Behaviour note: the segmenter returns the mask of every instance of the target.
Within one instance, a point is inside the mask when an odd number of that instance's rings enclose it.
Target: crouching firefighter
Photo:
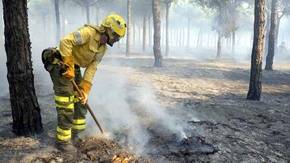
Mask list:
[[[86,115],[87,111],[84,104],[87,102],[88,96],[92,86],[92,81],[98,65],[101,61],[106,51],[107,44],[111,46],[126,34],[126,21],[120,16],[115,14],[111,14],[104,19],[100,26],[86,25],[80,28],[76,31],[65,36],[60,42],[59,48],[51,48],[45,49],[42,53],[42,59],[45,68],[50,74],[53,83],[53,87],[55,95],[55,102],[57,113],[56,142],[58,149],[65,151],[77,151],[72,144],[73,138],[77,138],[80,133],[86,129]],[[77,97],[71,81],[74,80],[78,85],[82,93],[82,98]],[[86,68],[82,77],[80,68]]]

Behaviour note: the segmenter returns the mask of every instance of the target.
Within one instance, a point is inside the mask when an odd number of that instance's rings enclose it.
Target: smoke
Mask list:
[[[163,107],[158,102],[152,87],[150,86],[148,82],[143,82],[141,86],[137,91],[137,95],[138,99],[135,99],[138,101],[139,105],[143,106],[143,111],[147,114],[154,119],[155,123],[159,123],[162,126],[168,129],[173,133],[178,135],[181,140],[184,136],[183,137],[184,131],[184,127],[186,124],[177,117],[171,115],[165,110],[167,109]]]
[[[184,129],[187,125],[179,118],[169,113],[158,101],[153,88],[145,78],[140,82],[135,85],[130,81],[128,75],[131,71],[129,67],[125,73],[123,68],[122,68],[115,63],[110,63],[109,65],[101,66],[96,75],[93,88],[90,97],[89,102],[101,124],[113,139],[117,140],[119,143],[129,147],[137,153],[145,152],[146,145],[152,136],[151,135],[148,129],[154,126],[159,126],[170,131],[173,134],[178,135],[179,139],[186,137],[185,134]],[[93,121],[88,114],[88,133],[95,136],[99,131]]]
[[[128,97],[126,92],[127,80],[125,77],[120,74],[113,74],[112,72],[108,72],[100,70],[97,75],[97,79],[94,83],[95,87],[94,87],[90,97],[91,102],[89,102],[92,106],[97,115],[100,119],[102,124],[100,125],[104,126],[105,130],[113,134],[113,137],[123,133],[129,136],[128,142],[124,142],[127,140],[122,140],[121,144],[122,143],[128,143],[129,146],[137,145],[141,147],[145,145],[147,138],[146,133],[139,122],[137,113],[132,112],[131,107],[127,100]],[[88,123],[94,123],[91,119]],[[95,124],[88,124],[90,125],[95,127]]]

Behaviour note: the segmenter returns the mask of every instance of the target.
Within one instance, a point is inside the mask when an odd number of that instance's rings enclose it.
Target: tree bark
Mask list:
[[[163,28],[161,27],[161,48],[162,46],[166,46],[166,28]],[[165,36],[165,37],[162,37],[162,36]],[[162,25],[161,25],[162,26]],[[164,38],[165,38],[165,39]]]
[[[42,132],[42,126],[40,109],[35,92],[34,83],[34,78],[31,57],[31,45],[29,37],[28,27],[27,4],[27,0],[3,0],[3,7],[5,30],[4,28],[5,42],[5,47],[7,58],[7,66],[8,72],[7,76],[9,84],[10,98],[12,112],[13,124],[13,132],[17,135],[23,135],[27,136]]]
[[[166,2],[166,43],[165,56],[168,56],[169,50],[169,31],[168,33],[169,27],[169,15],[170,3],[172,2],[168,2],[167,4]]]
[[[220,32],[218,32],[218,36],[217,45],[217,53],[216,58],[221,58],[221,41],[222,37]]]
[[[131,43],[130,39],[131,31],[131,0],[127,0],[127,31],[126,46],[126,56],[129,56],[130,55]]]
[[[201,35],[202,31],[201,28],[198,33],[197,40],[196,48],[200,48],[201,44],[201,37],[202,33]]]
[[[190,29],[191,21],[190,17],[188,17],[188,21],[187,32],[187,48],[191,47],[190,46]]]
[[[207,35],[207,48],[211,48],[211,40],[209,32]]]
[[[4,33],[3,30],[3,25],[2,27],[3,22],[1,18],[3,17],[1,13],[0,15],[1,16],[0,21],[0,46],[2,47],[3,44],[4,46],[3,33]]]
[[[185,46],[184,42],[185,38],[184,31],[184,27],[181,27],[180,32],[180,41],[181,47],[184,47]]]
[[[146,29],[147,31],[146,24],[147,24],[146,20],[146,16],[143,16],[143,51],[147,50],[146,49]]]
[[[85,8],[86,10],[86,14],[87,24],[90,24],[90,8],[89,4],[86,4]]]
[[[262,73],[262,60],[264,51],[265,39],[265,0],[255,0],[255,10],[254,31],[254,36],[252,52],[251,65],[251,73],[250,77],[249,90],[247,95],[247,99],[250,100],[260,100],[262,89],[261,79]]]
[[[178,38],[179,42],[179,46],[182,47],[184,45],[182,44],[183,38],[183,34],[182,29],[183,31],[182,27],[180,27],[179,32],[179,40]]]
[[[61,35],[60,33],[61,36],[60,37],[65,35],[66,31],[65,33],[66,27],[66,23],[65,22],[66,18],[65,11],[66,11],[65,0],[63,0],[61,6],[62,6],[61,13],[61,22],[60,20],[61,24]]]
[[[271,21],[268,44],[268,53],[266,59],[266,63],[265,70],[268,70],[272,71],[273,69],[273,62],[276,48],[277,44],[278,30],[278,14],[279,0],[272,0],[271,11]]]
[[[153,0],[153,15],[154,33],[154,43],[153,48],[155,60],[154,66],[157,67],[161,67],[162,65],[162,59],[160,43],[161,38],[160,34],[161,32],[160,23],[161,25],[160,12],[160,0]]]
[[[266,11],[266,25],[265,29],[266,27],[265,42],[265,52],[264,52],[266,56],[268,52],[269,35],[270,31],[271,17],[270,15],[272,14]]]
[[[2,20],[3,16],[2,14],[4,13],[2,11],[0,14],[0,46],[2,47],[3,44],[4,46],[3,33],[4,33],[3,30],[4,30],[3,27],[3,18]],[[2,8],[2,3],[0,3],[0,7],[2,10],[3,6]]]
[[[137,23],[137,31],[136,31],[138,34],[138,41],[140,44],[141,45],[142,45],[143,37],[142,38],[143,34],[143,30],[141,33],[142,26],[141,28]]]
[[[55,13],[56,23],[56,42],[57,44],[60,39],[60,27],[61,29],[60,24],[60,20],[59,5],[59,0],[54,0]]]
[[[176,26],[174,29],[174,37],[175,47],[178,47],[179,45],[178,38],[179,32],[178,34],[178,29]]]
[[[133,32],[132,34],[133,40],[133,44],[135,44],[136,46],[136,30],[135,25],[135,21],[136,20],[132,21],[132,26],[133,30],[132,28]],[[135,45],[133,45],[133,46],[134,46]]]
[[[149,46],[152,47],[152,32],[151,21],[151,17],[149,14],[148,18],[148,22],[149,34]]]
[[[232,41],[231,39],[232,43],[232,55],[235,55],[235,51],[236,39],[236,31],[233,31],[232,34]]]

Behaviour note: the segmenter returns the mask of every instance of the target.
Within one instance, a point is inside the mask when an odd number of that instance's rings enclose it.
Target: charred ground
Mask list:
[[[96,161],[110,162],[119,159],[143,162],[161,162],[165,161],[194,162],[290,162],[290,111],[289,107],[290,87],[290,67],[282,64],[277,67],[275,71],[263,71],[263,93],[262,100],[258,102],[245,100],[248,88],[249,74],[249,64],[235,63],[231,61],[204,61],[167,59],[162,68],[152,68],[153,60],[148,58],[138,58],[107,57],[102,65],[101,71],[112,73],[122,73],[128,76],[129,82],[127,86],[128,92],[138,86],[146,78],[154,89],[159,103],[173,115],[183,120],[189,126],[185,131],[188,139],[177,139],[177,136],[153,122],[144,123],[150,135],[150,139],[145,147],[144,155],[136,155],[131,148],[125,145],[124,141],[119,141],[127,138],[123,131],[113,140],[98,137],[85,139],[79,146],[79,159],[85,162]],[[62,154],[54,148],[54,130],[56,123],[56,114],[52,104],[53,96],[51,89],[44,85],[46,79],[40,78],[36,72],[36,88],[38,92],[38,97],[42,110],[42,114],[45,130],[43,134],[31,138],[15,137],[11,132],[11,113],[7,96],[1,98],[1,123],[0,154],[1,162],[12,161],[41,162],[62,161]],[[142,121],[146,121],[147,116],[141,116]],[[137,107],[139,105],[131,105]]]

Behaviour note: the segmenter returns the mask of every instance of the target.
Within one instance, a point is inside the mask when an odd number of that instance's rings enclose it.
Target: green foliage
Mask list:
[[[225,37],[229,37],[230,36],[232,32],[236,31],[238,28],[237,21],[240,15],[239,15],[241,10],[240,6],[244,3],[248,3],[248,0],[189,0],[189,3],[201,6],[206,13],[213,13],[214,15],[213,23],[212,28],[216,31],[221,35]]]

